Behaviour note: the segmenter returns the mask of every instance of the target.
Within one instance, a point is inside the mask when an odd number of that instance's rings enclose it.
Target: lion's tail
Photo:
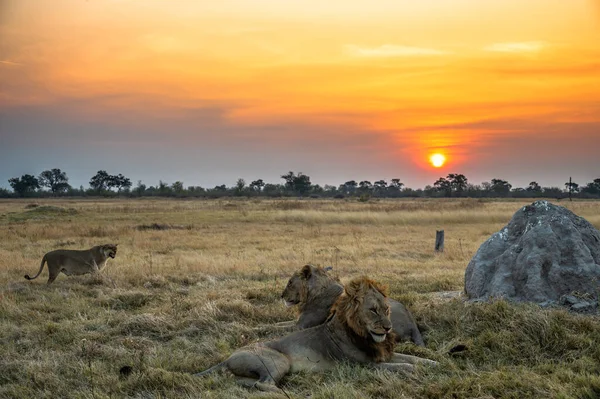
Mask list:
[[[204,371],[195,374],[193,375],[199,377],[204,376],[210,374],[225,366],[226,362],[227,361],[224,361]]]
[[[28,280],[32,280],[36,278],[40,275],[47,260],[46,257],[46,255],[44,255],[41,262],[39,271],[38,272],[34,277],[31,277],[28,275],[23,276]]]

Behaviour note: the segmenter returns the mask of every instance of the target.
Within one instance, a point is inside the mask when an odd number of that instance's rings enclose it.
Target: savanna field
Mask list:
[[[242,398],[279,396],[239,387],[226,372],[200,378],[190,375],[220,362],[241,346],[280,335],[270,324],[294,319],[296,313],[283,305],[280,295],[290,275],[308,263],[332,267],[343,282],[364,274],[389,285],[390,296],[406,304],[416,318],[426,342],[425,349],[402,343],[396,350],[440,361],[440,367],[420,369],[411,377],[342,363],[335,371],[318,374],[292,374],[283,380],[281,397],[302,398],[600,398],[600,317],[501,301],[485,304],[466,303],[458,294],[463,288],[464,270],[481,243],[507,223],[515,211],[532,200],[502,201],[463,199],[377,200],[222,200],[0,200],[0,398]],[[62,273],[52,285],[46,287],[47,269],[34,281],[24,280],[24,274],[36,275],[43,254],[55,249],[85,249],[107,243],[118,243],[118,254],[98,276],[67,277]],[[600,229],[600,201],[559,202]],[[434,254],[435,230],[445,229],[445,253]],[[461,343],[469,350],[449,356],[448,350]]]

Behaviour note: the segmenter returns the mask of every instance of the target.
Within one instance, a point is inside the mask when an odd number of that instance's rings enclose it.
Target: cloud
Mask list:
[[[8,65],[13,66],[22,66],[25,64],[10,61],[6,60],[0,60],[0,64]]]
[[[484,47],[484,51],[494,52],[513,53],[525,53],[536,52],[541,51],[545,46],[546,48],[546,43],[537,41],[532,41],[528,42],[517,42],[497,43]]]
[[[378,47],[366,48],[354,45],[346,45],[345,48],[346,52],[354,56],[359,57],[403,57],[426,56],[440,56],[449,54],[449,52],[441,50],[429,48],[385,44]]]

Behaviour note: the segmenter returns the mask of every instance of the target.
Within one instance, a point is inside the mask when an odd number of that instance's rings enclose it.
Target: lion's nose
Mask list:
[[[389,333],[392,329],[391,327],[385,326],[384,325],[384,329],[386,333]]]

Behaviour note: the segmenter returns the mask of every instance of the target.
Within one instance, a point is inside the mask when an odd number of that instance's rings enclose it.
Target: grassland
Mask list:
[[[434,370],[422,370],[410,377],[344,364],[329,373],[290,375],[281,387],[290,398],[600,398],[600,319],[532,305],[516,305],[502,301],[486,304],[468,304],[454,294],[462,289],[465,267],[481,243],[508,222],[515,210],[531,201],[456,200],[385,200],[364,202],[341,200],[51,200],[30,201],[0,200],[0,397],[31,398],[147,398],[176,397],[229,398],[274,396],[239,388],[227,374],[195,379],[191,374],[221,361],[239,346],[277,336],[277,332],[265,325],[294,318],[293,312],[282,305],[279,296],[290,274],[306,263],[332,265],[343,281],[364,273],[389,285],[391,296],[407,304],[425,331],[426,349],[404,344],[398,349],[440,361],[442,366]],[[31,283],[22,276],[37,272],[42,255],[55,248],[81,249],[104,243],[119,243],[119,253],[98,278],[60,276],[52,286],[46,286],[47,271]],[[600,228],[600,202],[579,201],[562,204]],[[446,251],[442,254],[433,253],[435,229],[446,231]],[[446,351],[460,342],[470,349],[452,358]],[[131,373],[119,373],[124,366],[131,367]]]

